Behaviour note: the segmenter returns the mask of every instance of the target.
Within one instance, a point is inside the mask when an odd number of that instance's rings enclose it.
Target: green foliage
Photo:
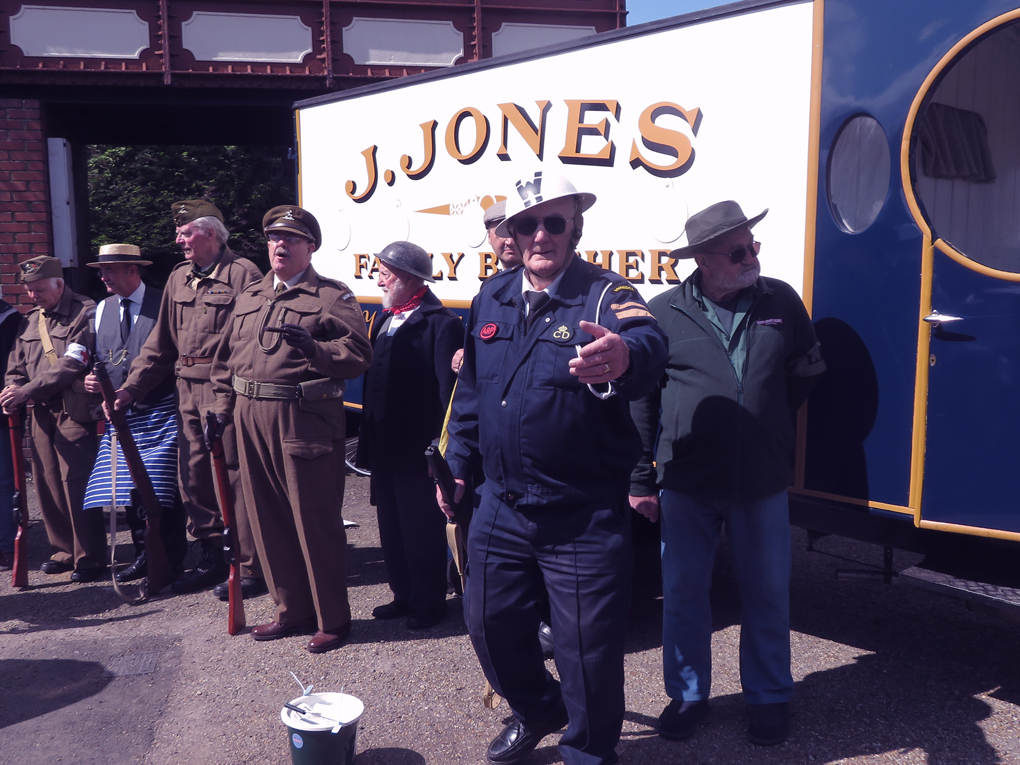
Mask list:
[[[268,269],[267,250],[261,227],[262,216],[273,206],[295,202],[293,163],[286,159],[286,150],[275,147],[219,146],[90,146],[88,154],[89,230],[93,255],[105,243],[131,243],[140,246],[144,257],[155,262],[145,281],[161,287],[174,265],[184,259],[174,242],[175,231],[170,212],[172,204],[178,200],[204,198],[213,202],[222,212],[231,235],[229,245],[234,252],[252,259],[264,272]]]

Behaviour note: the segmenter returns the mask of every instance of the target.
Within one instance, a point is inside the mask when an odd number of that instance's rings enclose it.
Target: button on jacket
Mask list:
[[[645,395],[660,379],[668,351],[664,335],[635,288],[619,276],[575,256],[548,303],[541,309],[525,335],[521,267],[490,277],[472,303],[465,346],[465,361],[455,393],[447,458],[456,477],[471,477],[473,454],[480,453],[487,481],[496,484],[501,499],[511,505],[575,504],[602,501],[609,495],[626,493],[630,473],[640,454],[641,442],[628,410],[628,401]],[[623,338],[630,350],[630,368],[612,384],[618,394],[602,401],[569,372],[569,360],[577,355],[577,347],[594,339],[578,327],[581,320],[597,322]]]

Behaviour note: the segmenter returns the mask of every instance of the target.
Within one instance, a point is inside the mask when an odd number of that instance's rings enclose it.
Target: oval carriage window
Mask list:
[[[911,129],[911,181],[923,215],[932,230],[933,239],[941,239],[963,257],[959,261],[968,266],[973,262],[1005,273],[1020,273],[1020,116],[1015,95],[1020,87],[1020,23],[1013,21],[991,29],[964,47],[942,70],[923,100]]]
[[[875,221],[887,196],[890,179],[890,155],[887,137],[879,122],[869,115],[856,115],[845,122],[837,134],[830,154],[828,172],[828,198],[833,215],[839,226],[848,233],[861,233]]]

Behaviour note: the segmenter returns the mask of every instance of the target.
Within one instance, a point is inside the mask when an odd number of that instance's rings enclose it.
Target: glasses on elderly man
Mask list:
[[[761,245],[759,241],[753,241],[749,246],[740,246],[728,252],[710,251],[708,250],[704,251],[708,254],[714,254],[728,256],[733,264],[737,264],[742,262],[749,252],[756,257],[759,253]]]
[[[273,233],[268,235],[267,239],[271,242],[276,243],[284,242],[290,245],[308,241],[307,238],[295,235],[286,235]]]
[[[530,217],[526,217],[514,218],[512,226],[515,232],[525,236],[531,236],[536,232],[540,222],[548,233],[552,235],[558,235],[565,232],[567,224],[567,219],[559,215],[550,215],[542,218]]]

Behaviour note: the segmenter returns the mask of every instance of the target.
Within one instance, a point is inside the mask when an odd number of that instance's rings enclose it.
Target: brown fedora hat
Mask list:
[[[109,244],[101,246],[97,262],[88,263],[87,266],[98,268],[102,265],[122,263],[143,266],[151,265],[152,261],[142,259],[139,246],[128,244]]]
[[[688,239],[688,245],[671,251],[669,256],[679,258],[691,258],[706,243],[743,226],[751,228],[764,218],[768,211],[768,207],[756,217],[748,219],[735,201],[727,200],[713,205],[691,216],[686,223],[685,231]]]

